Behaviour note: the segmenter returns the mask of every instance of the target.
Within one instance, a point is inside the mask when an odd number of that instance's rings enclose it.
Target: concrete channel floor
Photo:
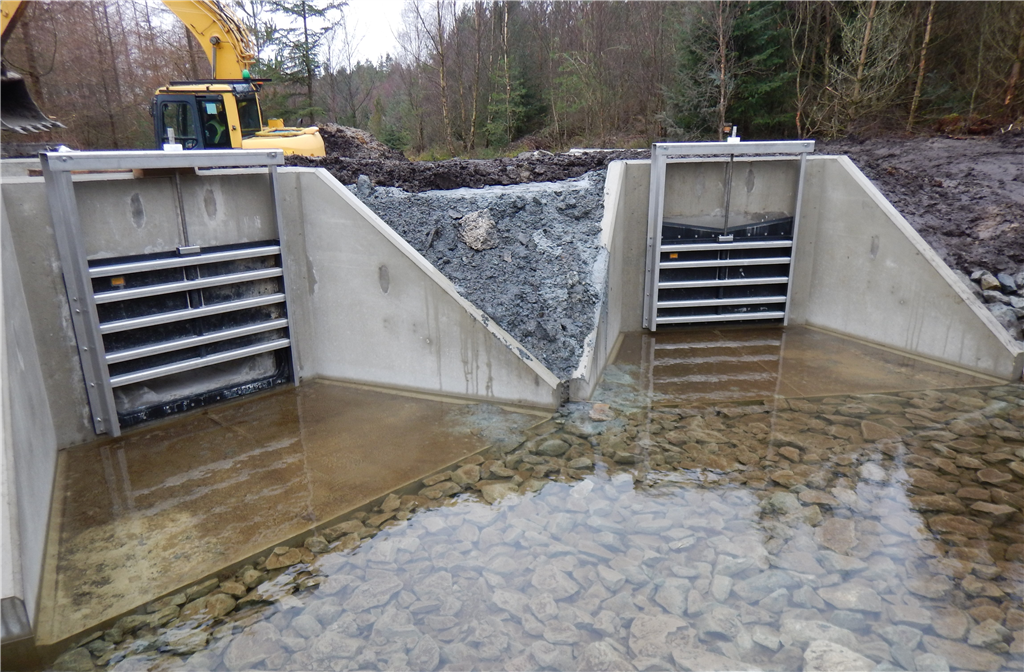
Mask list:
[[[517,412],[475,404],[456,403],[327,382],[313,382],[214,407],[126,432],[123,436],[65,450],[60,454],[37,639],[39,645],[53,644],[272,547],[485,448],[500,436],[514,435],[548,417],[529,411]]]
[[[885,350],[855,340],[807,327],[769,327],[683,328],[626,334],[616,356],[615,365],[636,372],[636,384],[651,395],[654,405],[688,403],[699,406],[731,401],[758,400],[774,397],[813,397],[829,395],[875,393],[982,386],[1005,382],[963,372],[934,363]]]

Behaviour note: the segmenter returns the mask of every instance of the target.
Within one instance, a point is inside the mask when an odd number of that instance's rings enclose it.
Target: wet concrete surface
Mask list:
[[[56,498],[51,524],[51,538],[37,642],[54,643],[325,522],[487,446],[504,436],[542,420],[544,416],[506,412],[493,407],[450,403],[322,382],[315,382],[212,408],[128,432],[123,437],[61,451]]]

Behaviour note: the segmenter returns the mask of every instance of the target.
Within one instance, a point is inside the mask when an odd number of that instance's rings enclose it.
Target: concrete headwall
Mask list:
[[[804,194],[793,266],[790,323],[815,326],[903,352],[1007,380],[1019,380],[1024,357],[1014,341],[910,225],[847,157],[808,156]],[[610,282],[622,286],[620,317],[621,331],[641,330],[650,161],[627,162],[616,204],[615,237],[626,245],[611,252]],[[733,202],[738,210],[791,212],[797,162],[791,160],[754,162],[754,180],[746,179],[744,167],[734,171]],[[666,189],[674,214],[700,215],[699,202],[710,211],[720,206],[723,165],[718,161],[668,165]],[[611,309],[607,328],[614,325]]]
[[[822,156],[809,158],[803,210],[794,265],[791,323],[812,325],[899,350],[1007,380],[1020,379],[1024,355],[1013,340],[930,247],[847,156]]]
[[[0,200],[0,270],[3,286],[0,320],[4,326],[0,343],[0,392],[2,403],[3,484],[2,511],[3,547],[0,563],[3,567],[2,605],[4,642],[31,636],[31,623],[36,612],[40,587],[56,461],[57,436],[32,320],[32,313],[23,282],[4,203]]]
[[[560,380],[482,312],[458,294],[453,284],[324,169],[283,169],[282,179],[295,175],[298,181],[305,250],[308,256],[305,290],[312,331],[302,350],[302,370],[326,377],[500,402],[552,407],[561,401]]]

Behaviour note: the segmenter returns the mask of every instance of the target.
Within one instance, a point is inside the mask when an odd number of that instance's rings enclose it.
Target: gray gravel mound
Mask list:
[[[568,379],[581,361],[585,340],[596,324],[598,306],[605,289],[606,254],[599,242],[604,205],[603,198],[605,171],[601,169],[571,180],[487,188],[409,193],[393,187],[374,187],[362,176],[357,185],[348,187],[369,207],[453,282],[460,294],[481,309],[561,379]]]

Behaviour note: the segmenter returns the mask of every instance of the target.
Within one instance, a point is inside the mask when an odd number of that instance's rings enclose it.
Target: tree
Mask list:
[[[321,53],[326,43],[335,15],[345,6],[346,2],[318,0],[271,0],[274,10],[289,19],[292,25],[278,30],[284,81],[301,85],[305,90],[305,106],[293,111],[305,123],[314,124],[318,113],[322,115],[324,111],[314,104],[314,85],[322,64]]]

